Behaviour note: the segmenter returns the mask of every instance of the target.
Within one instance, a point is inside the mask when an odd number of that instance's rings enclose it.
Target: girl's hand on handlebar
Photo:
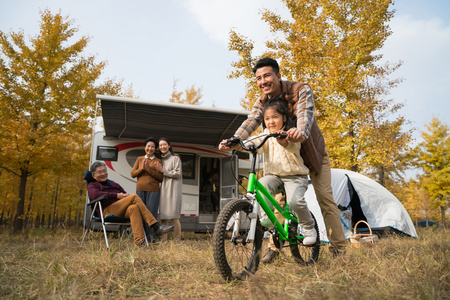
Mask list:
[[[277,142],[284,147],[286,147],[288,144],[287,138],[285,137],[277,136],[279,137],[276,137]],[[279,131],[276,131],[276,133],[280,134],[285,133],[285,132],[281,130],[277,130]]]

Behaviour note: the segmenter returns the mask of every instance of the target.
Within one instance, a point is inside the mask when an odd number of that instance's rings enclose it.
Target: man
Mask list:
[[[142,220],[143,220],[152,228],[153,228],[157,236],[167,233],[173,230],[174,226],[166,226],[158,223],[156,219],[147,208],[139,196],[135,194],[130,195],[117,183],[108,181],[108,174],[106,169],[106,165],[102,162],[97,161],[92,164],[90,169],[91,170],[93,178],[97,181],[89,183],[88,188],[89,199],[94,199],[107,194],[107,198],[101,201],[104,215],[112,215],[123,217],[130,218],[131,225],[134,237],[135,244],[140,246],[145,244],[144,230]]]
[[[288,140],[302,143],[300,152],[305,164],[310,169],[310,176],[325,223],[328,237],[331,243],[330,249],[335,256],[345,250],[346,242],[344,233],[341,224],[338,209],[332,195],[330,163],[323,136],[317,124],[315,116],[315,106],[311,88],[306,83],[282,81],[277,61],[271,58],[261,58],[253,69],[258,86],[262,92],[262,96],[257,100],[247,118],[235,134],[245,139],[253,133],[263,121],[262,110],[267,101],[280,101],[286,105],[298,127],[287,130]],[[278,250],[272,243],[262,261],[264,263],[271,263],[279,254]]]

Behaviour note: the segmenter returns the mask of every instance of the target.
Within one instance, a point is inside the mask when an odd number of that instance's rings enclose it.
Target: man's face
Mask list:
[[[103,182],[107,181],[108,177],[108,173],[107,172],[106,167],[102,166],[96,168],[95,172],[92,173],[93,178],[97,181],[99,182]]]
[[[281,93],[281,73],[276,74],[272,67],[268,66],[258,68],[255,73],[257,84],[258,86],[265,95],[272,97],[278,97]]]

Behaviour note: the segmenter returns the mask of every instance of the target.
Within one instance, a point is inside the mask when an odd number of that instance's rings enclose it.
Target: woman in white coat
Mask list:
[[[167,138],[161,138],[159,141],[159,149],[161,153],[161,158],[163,165],[163,180],[161,185],[159,213],[160,213],[161,224],[167,225],[170,219],[174,228],[174,237],[177,241],[181,239],[181,230],[180,217],[182,201],[182,163],[180,157],[174,154],[170,142]],[[167,240],[167,234],[161,236],[161,240]]]

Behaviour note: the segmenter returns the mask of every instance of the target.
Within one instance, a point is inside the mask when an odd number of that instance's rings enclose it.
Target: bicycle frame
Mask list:
[[[246,199],[253,202],[253,210],[251,216],[250,214],[251,221],[249,233],[247,237],[247,241],[251,241],[254,240],[256,227],[256,221],[259,215],[260,209],[261,208],[265,211],[268,217],[275,226],[276,229],[280,236],[280,240],[288,240],[290,244],[296,243],[290,239],[288,229],[289,225],[289,221],[294,221],[298,223],[297,218],[290,212],[288,203],[287,202],[284,211],[276,200],[258,180],[255,171],[257,152],[257,148],[246,148],[240,140],[240,142],[242,147],[246,150],[250,150],[252,154],[252,164],[248,181]],[[278,221],[274,213],[266,202],[264,197],[268,199],[275,209],[282,214],[285,220],[283,225]],[[232,236],[237,236],[239,229],[239,223],[241,216],[238,215],[235,222]],[[296,235],[295,237],[290,237],[293,239],[302,239],[305,237]],[[266,138],[261,144],[261,145],[265,142]]]
[[[256,200],[253,204],[254,221],[252,217],[252,221],[251,226],[248,236],[249,241],[254,239],[254,235],[256,227],[256,218],[259,214],[259,210],[260,208],[264,210],[271,221],[274,224],[275,228],[280,235],[280,240],[287,240],[291,243],[289,240],[288,226],[290,220],[294,221],[298,223],[297,219],[289,210],[289,206],[286,202],[286,206],[284,211],[275,199],[259,181],[256,177],[256,174],[251,172],[249,175],[249,178],[247,190],[247,199],[250,197]],[[271,203],[276,210],[282,214],[285,220],[283,225],[279,222],[274,213],[269,206],[265,200],[264,197]],[[296,236],[297,239],[303,239],[303,236]]]

